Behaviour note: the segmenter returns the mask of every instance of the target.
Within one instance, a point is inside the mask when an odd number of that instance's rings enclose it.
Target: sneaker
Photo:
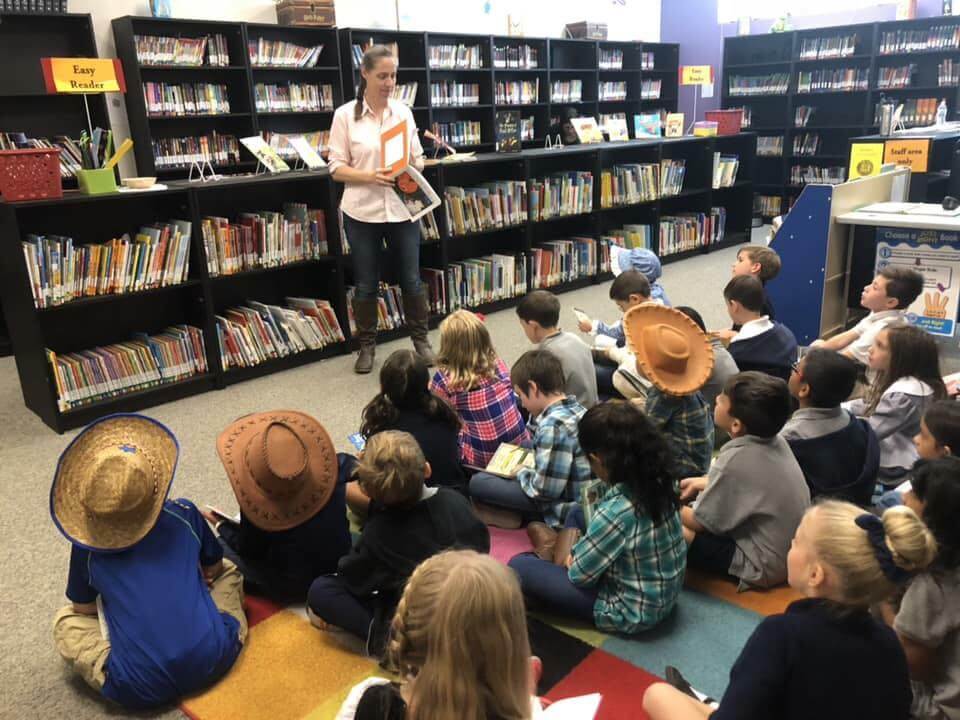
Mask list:
[[[665,681],[674,688],[700,702],[707,704],[713,704],[717,702],[708,696],[703,695],[694,690],[690,684],[674,666],[666,666],[665,671]]]

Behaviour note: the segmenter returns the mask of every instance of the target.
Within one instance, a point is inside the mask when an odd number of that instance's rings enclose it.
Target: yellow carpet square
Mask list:
[[[531,612],[532,616],[558,629],[567,634],[595,647],[599,648],[611,636],[597,629],[591,625],[557,615],[540,612]]]

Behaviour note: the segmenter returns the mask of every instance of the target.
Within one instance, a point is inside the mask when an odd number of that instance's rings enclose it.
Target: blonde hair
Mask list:
[[[445,372],[449,386],[455,390],[469,390],[484,381],[495,378],[498,360],[487,328],[477,315],[465,310],[458,310],[444,318],[440,325],[440,348],[438,358],[438,366]]]
[[[807,512],[815,513],[814,551],[818,558],[837,572],[844,604],[856,606],[866,606],[888,598],[897,586],[885,574],[867,531],[857,523],[857,517],[866,514],[864,510],[850,503],[831,500],[817,504]],[[937,551],[936,541],[926,526],[910,508],[899,506],[887,510],[881,518],[885,544],[895,566],[910,573],[924,570],[933,560]]]
[[[407,720],[485,720],[496,717],[500,720],[525,720],[530,717],[529,657],[530,652],[523,598],[515,573],[489,556],[472,551],[447,551],[424,561],[412,574],[397,608],[392,627],[392,637],[388,652],[403,677],[413,677]]]
[[[407,432],[397,431],[382,431],[372,436],[367,443],[356,470],[356,477],[360,488],[367,496],[388,506],[408,504],[418,501],[422,493],[425,479],[425,457],[415,438]]]

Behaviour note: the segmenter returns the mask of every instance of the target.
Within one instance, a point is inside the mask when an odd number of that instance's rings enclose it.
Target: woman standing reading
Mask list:
[[[404,122],[407,126],[409,162],[419,169],[423,168],[423,152],[412,113],[404,104],[392,98],[397,76],[397,59],[390,48],[376,44],[364,52],[361,64],[361,78],[356,99],[339,107],[334,115],[329,142],[329,169],[334,179],[345,184],[341,205],[345,234],[350,242],[356,291],[352,302],[360,353],[354,367],[356,373],[368,373],[373,369],[378,321],[378,297],[382,240],[386,239],[391,265],[397,268],[402,295],[404,315],[417,353],[432,365],[435,357],[428,339],[428,302],[420,278],[419,262],[420,232],[419,223],[409,221],[409,215],[393,189],[393,180],[388,169],[381,167],[381,133]]]

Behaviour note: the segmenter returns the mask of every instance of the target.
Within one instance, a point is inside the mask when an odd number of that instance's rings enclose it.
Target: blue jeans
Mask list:
[[[356,220],[344,213],[343,218],[345,232],[351,247],[353,274],[357,299],[371,299],[377,297],[379,289],[382,240],[386,239],[390,266],[397,269],[399,285],[404,296],[411,297],[421,294],[420,265],[420,225],[414,222],[369,223]]]
[[[902,493],[895,490],[888,490],[880,496],[876,503],[876,507],[881,510],[885,510],[894,507],[904,505]]]
[[[477,500],[494,506],[511,509],[536,518],[542,518],[542,512],[539,506],[523,492],[518,480],[504,478],[485,472],[478,472],[471,477],[469,484],[469,494]]]
[[[584,588],[576,586],[569,580],[567,568],[542,560],[532,553],[524,553],[511,559],[508,564],[518,574],[523,594],[539,602],[545,609],[592,624],[595,622],[593,610],[598,594],[598,587]]]

